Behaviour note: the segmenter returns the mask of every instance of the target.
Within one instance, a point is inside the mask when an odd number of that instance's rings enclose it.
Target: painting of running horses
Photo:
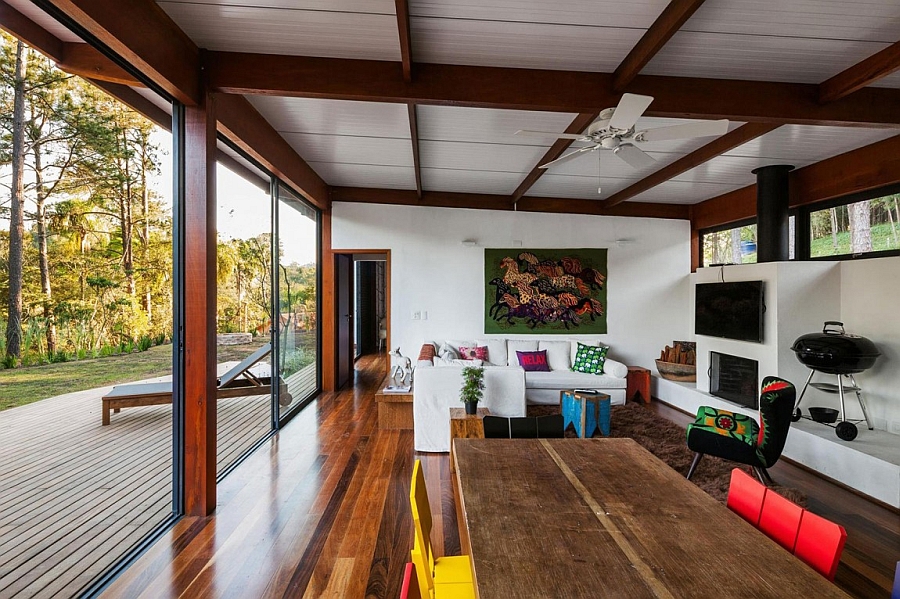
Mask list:
[[[485,249],[485,333],[577,334],[599,334],[607,332],[607,250],[595,248],[571,249],[491,249]]]

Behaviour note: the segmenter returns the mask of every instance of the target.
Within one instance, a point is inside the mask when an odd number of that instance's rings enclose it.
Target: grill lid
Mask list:
[[[791,349],[795,352],[799,361],[811,368],[825,372],[840,374],[848,374],[861,372],[871,367],[881,353],[872,341],[862,336],[847,334],[841,322],[835,321],[826,321],[821,333],[806,334],[796,339]]]

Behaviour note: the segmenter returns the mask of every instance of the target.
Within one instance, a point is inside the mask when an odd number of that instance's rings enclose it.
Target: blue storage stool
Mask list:
[[[561,410],[564,420],[563,428],[566,428],[570,423],[574,424],[577,433],[580,438],[591,438],[598,428],[603,436],[610,436],[610,409],[611,405],[609,395],[598,392],[594,393],[578,392],[571,390],[563,390],[560,397]]]

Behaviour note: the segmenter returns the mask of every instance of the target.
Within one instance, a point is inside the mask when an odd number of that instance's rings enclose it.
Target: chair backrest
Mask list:
[[[535,417],[514,417],[510,419],[510,438],[535,438],[538,436],[537,421]]]
[[[550,415],[537,417],[537,436],[540,438],[562,438],[564,435],[564,419],[560,413],[555,415]]]
[[[414,542],[414,550],[420,551],[428,566],[433,571],[433,565],[434,561],[430,539],[433,523],[428,496],[420,460],[415,460],[413,470],[410,493],[410,499],[411,509],[416,535]]]
[[[815,569],[829,580],[833,582],[847,536],[845,529],[839,525],[808,511],[804,510],[801,519],[794,552],[796,556]]]
[[[896,567],[895,574],[894,583],[892,592],[891,599],[900,599],[900,562],[899,560]]]
[[[761,387],[760,402],[760,430],[757,445],[757,453],[760,459],[766,467],[771,467],[778,459],[782,453],[791,424],[796,394],[795,387],[789,382],[777,377],[768,376],[764,379]]]
[[[434,586],[433,574],[427,563],[425,556],[417,549],[413,549],[410,553],[412,565],[414,565],[419,596],[427,599],[431,597]]]
[[[730,485],[727,498],[727,505],[730,509],[755,526],[758,526],[767,488],[755,479],[739,468],[732,469]]]
[[[510,419],[505,417],[487,415],[483,417],[483,426],[485,438],[510,438]]]
[[[788,551],[793,552],[796,542],[803,509],[769,488],[765,495],[759,522],[759,528]]]
[[[415,566],[414,562],[408,562],[405,566],[399,599],[421,599],[421,594],[418,583]]]

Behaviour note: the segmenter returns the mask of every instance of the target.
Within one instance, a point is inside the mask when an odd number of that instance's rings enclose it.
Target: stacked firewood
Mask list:
[[[674,347],[667,346],[662,351],[659,359],[664,362],[689,365],[695,365],[696,353],[696,343],[685,341],[674,341]]]

